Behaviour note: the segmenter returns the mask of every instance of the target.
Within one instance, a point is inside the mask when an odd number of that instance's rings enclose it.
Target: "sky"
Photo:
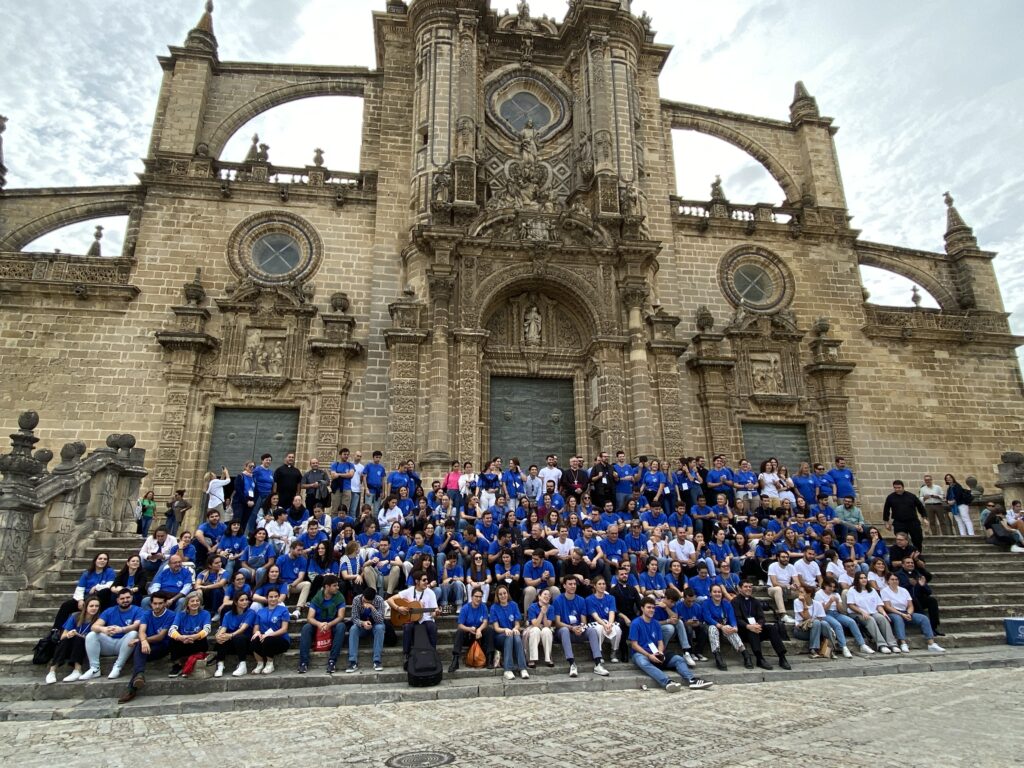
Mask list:
[[[948,189],[983,249],[1000,253],[994,264],[1014,330],[1024,335],[1024,220],[1017,208],[1024,196],[1024,72],[1015,53],[1024,18],[1024,4],[1015,0],[963,0],[824,2],[817,0],[633,0],[633,13],[649,13],[659,42],[675,46],[659,82],[663,98],[786,120],[795,82],[800,79],[839,128],[835,138],[850,214],[863,239],[941,252],[946,219],[942,193]],[[3,138],[8,188],[133,183],[146,151],[161,75],[156,56],[181,43],[202,12],[203,0],[0,0],[0,112],[10,119]],[[375,66],[371,12],[384,9],[386,0],[217,0],[213,21],[222,60]],[[255,131],[270,145],[270,161],[282,165],[307,165],[314,147],[323,147],[328,168],[357,171],[361,101],[337,97],[294,102],[257,117],[228,143],[222,158],[241,161]],[[728,199],[738,203],[782,200],[782,192],[762,167],[732,146],[693,132],[674,132],[679,195],[706,201],[713,176],[720,173]],[[105,225],[104,254],[118,254],[125,224],[117,218],[83,223],[44,236],[28,249],[85,253],[97,223]],[[862,276],[874,303],[910,305],[911,282],[888,273],[863,267]],[[530,13],[563,19],[565,0],[533,0]],[[516,0],[492,0],[492,8],[515,10]]]

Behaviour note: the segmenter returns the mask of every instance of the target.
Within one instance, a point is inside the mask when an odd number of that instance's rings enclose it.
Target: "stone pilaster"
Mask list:
[[[336,293],[331,298],[331,312],[320,315],[325,330],[322,336],[309,339],[310,351],[321,359],[318,387],[319,391],[316,454],[323,466],[332,461],[343,440],[344,422],[348,395],[352,382],[349,363],[363,353],[363,346],[351,339],[356,320],[349,312],[349,299],[344,293]]]
[[[383,331],[390,359],[388,375],[389,411],[386,451],[389,463],[399,459],[414,458],[417,447],[417,423],[420,399],[420,347],[430,334],[420,328],[421,303],[411,299],[402,299],[388,305],[394,327]]]
[[[454,290],[454,278],[449,269],[436,268],[428,274],[431,314],[431,347],[429,371],[430,391],[430,404],[427,428],[427,450],[422,459],[423,471],[431,477],[438,477],[448,470],[451,459],[450,449],[449,404],[450,369],[449,358],[450,301]]]
[[[653,358],[658,397],[657,415],[660,438],[660,456],[665,460],[669,461],[684,456],[685,447],[682,402],[682,384],[679,366],[679,359],[689,347],[687,342],[676,339],[675,332],[680,321],[680,317],[669,315],[660,310],[647,318],[651,340],[648,347]]]
[[[644,280],[628,278],[619,285],[620,297],[628,312],[627,330],[629,337],[629,375],[632,410],[631,418],[637,454],[655,455],[654,425],[655,415],[651,392],[651,381],[647,351],[647,342],[642,315],[643,306],[649,294],[649,288]]]
[[[591,356],[595,367],[594,374],[597,378],[597,425],[600,430],[600,447],[612,452],[621,449],[631,454],[629,439],[630,434],[626,403],[627,376],[623,366],[623,352],[624,342],[600,340],[591,347]]]
[[[461,461],[471,460],[478,465],[483,459],[481,408],[482,395],[481,364],[483,347],[489,335],[487,331],[472,329],[454,329],[454,336],[457,359],[457,374],[459,383],[455,401],[452,406],[456,414],[457,424],[457,454]]]
[[[855,363],[840,360],[841,341],[827,337],[828,323],[820,319],[815,326],[816,338],[811,342],[812,362],[804,368],[812,395],[817,401],[819,409],[819,431],[826,444],[828,455],[843,455],[852,467],[856,462],[853,451],[848,416],[848,399],[844,387],[844,380],[856,367]]]
[[[724,453],[733,456],[738,455],[739,441],[736,428],[731,417],[732,409],[730,398],[735,389],[734,381],[735,357],[725,349],[724,335],[707,331],[693,337],[693,354],[686,363],[698,376],[698,401],[700,405],[707,451],[710,454]]]
[[[17,607],[17,592],[26,586],[25,564],[33,528],[34,516],[45,507],[36,497],[35,489],[39,476],[46,464],[33,456],[32,449],[39,438],[33,433],[39,419],[35,412],[28,411],[21,414],[18,421],[19,430],[10,435],[12,448],[10,453],[0,456],[0,563],[0,624],[12,621]]]

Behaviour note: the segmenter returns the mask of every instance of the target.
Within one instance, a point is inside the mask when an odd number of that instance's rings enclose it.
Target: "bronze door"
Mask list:
[[[544,467],[546,455],[553,453],[557,455],[561,466],[568,466],[568,457],[576,452],[575,422],[573,382],[568,379],[509,377],[491,377],[490,382],[490,447],[488,456],[501,456],[505,461],[512,456],[518,456],[524,469],[532,462]]]

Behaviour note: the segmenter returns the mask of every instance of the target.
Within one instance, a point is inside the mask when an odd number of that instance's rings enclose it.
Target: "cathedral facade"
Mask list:
[[[102,440],[108,433],[131,432],[146,450],[151,484],[161,498],[182,487],[197,499],[204,472],[265,452],[331,461],[340,446],[383,451],[386,464],[413,457],[428,478],[443,474],[451,462],[517,455],[526,463],[602,450],[662,458],[723,453],[733,462],[776,455],[789,464],[844,456],[856,472],[870,514],[896,474],[913,484],[926,472],[973,474],[990,481],[1000,451],[1019,448],[1024,411],[1021,375],[991,263],[947,194],[946,251],[933,253],[862,241],[851,227],[833,141],[835,126],[799,82],[786,122],[661,99],[657,80],[671,49],[658,43],[649,18],[632,14],[629,0],[573,0],[563,22],[532,17],[526,3],[502,16],[485,0],[392,0],[374,17],[376,68],[220,61],[211,5],[182,45],[160,59],[164,74],[143,174],[134,186],[0,190],[0,362],[5,374],[0,399],[5,424],[27,407],[42,413],[45,440]],[[325,95],[360,96],[364,101],[360,169],[346,172],[329,168],[318,151],[306,167],[276,167],[258,138],[241,163],[219,160],[226,142],[255,115],[292,100]],[[781,204],[732,202],[717,181],[705,201],[676,198],[671,131],[694,130],[737,146],[765,167],[781,188]],[[25,252],[24,245],[61,226],[115,213],[129,216],[123,253],[104,255],[100,239],[88,255]],[[942,309],[884,308],[867,304],[858,265],[872,265],[906,276],[933,295]]]

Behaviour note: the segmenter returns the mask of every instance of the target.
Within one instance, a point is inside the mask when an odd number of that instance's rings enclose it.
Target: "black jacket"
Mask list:
[[[759,600],[753,597],[748,598],[742,595],[738,595],[731,603],[735,614],[738,627],[742,627],[748,624],[747,618],[753,618],[756,623],[763,626],[768,623],[766,619],[764,610]]]

